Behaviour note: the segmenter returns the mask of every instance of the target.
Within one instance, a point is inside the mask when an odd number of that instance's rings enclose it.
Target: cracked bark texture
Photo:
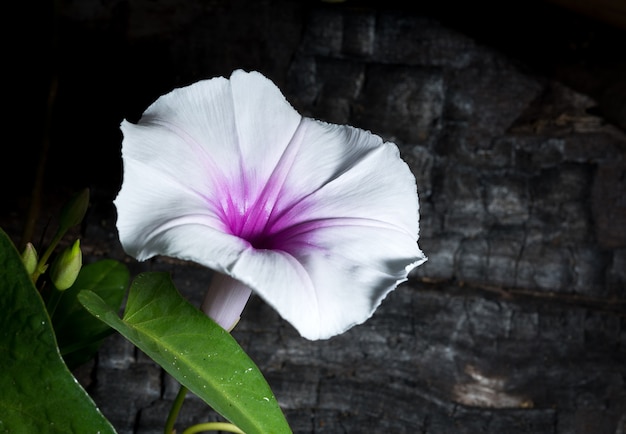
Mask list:
[[[37,120],[48,78],[56,71],[59,78],[43,207],[52,216],[62,196],[88,184],[92,191],[92,206],[81,232],[85,261],[108,256],[126,261],[134,273],[145,270],[170,271],[180,291],[198,306],[211,278],[208,269],[162,257],[140,265],[124,255],[117,240],[112,200],[121,181],[119,121],[136,119],[152,100],[172,88],[217,75],[228,76],[233,68],[256,69],[272,78],[301,113],[331,122],[353,124],[396,142],[417,178],[421,204],[421,246],[430,260],[413,272],[409,281],[390,294],[369,321],[332,340],[307,342],[260,300],[253,297],[233,334],[266,375],[295,433],[445,433],[622,434],[626,432],[626,113],[625,32],[541,2],[502,6],[488,1],[471,7],[455,1],[408,10],[393,2],[212,1],[91,1],[63,3],[58,19],[58,44],[29,47],[48,61],[20,101]],[[161,432],[178,386],[165,372],[120,336],[108,338],[95,360],[75,373],[120,434]],[[15,185],[3,211],[3,228],[17,236],[24,218],[30,185]],[[23,129],[26,146],[12,148],[11,166],[31,173],[41,131],[37,125]],[[182,410],[179,427],[219,418],[197,398],[189,395]],[[49,16],[33,14],[45,32]],[[74,156],[88,156],[90,164],[77,164]],[[34,68],[44,62],[30,59],[24,66]]]

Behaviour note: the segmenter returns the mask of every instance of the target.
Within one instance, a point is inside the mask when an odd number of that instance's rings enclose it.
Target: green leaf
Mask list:
[[[84,291],[79,294],[79,301],[93,314],[114,328],[155,361],[179,382],[202,399],[219,413],[248,434],[292,433],[268,384],[260,371],[231,335],[183,298],[176,289],[167,273],[152,272],[138,275],[131,285],[123,320],[99,297],[92,292]]]
[[[0,231],[0,431],[15,433],[115,433],[114,429],[97,408],[92,400],[76,380],[63,361],[59,353],[50,320],[42,300],[29,277],[16,249],[4,231]]]
[[[91,359],[95,354],[106,336],[115,331],[110,327],[90,314],[77,300],[78,293],[83,290],[89,290],[95,292],[114,310],[120,310],[130,279],[130,273],[125,265],[117,261],[109,259],[105,259],[83,266],[75,283],[68,289],[61,293],[61,298],[52,316],[53,325],[61,352],[68,367],[73,369]]]

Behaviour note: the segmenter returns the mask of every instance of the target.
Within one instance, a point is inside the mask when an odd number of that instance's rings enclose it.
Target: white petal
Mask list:
[[[408,271],[426,259],[418,247],[419,209],[415,180],[393,143],[384,143],[380,137],[359,129],[301,118],[271,82],[257,73],[234,72],[229,81],[222,78],[200,82],[159,98],[146,112],[137,126],[123,122],[124,183],[116,201],[120,239],[127,252],[141,260],[160,254],[197,262],[235,279],[254,290],[306,338],[321,339],[334,336],[369,318],[386,294],[407,278]],[[238,234],[273,238],[274,250],[256,249],[246,240],[235,235],[227,218],[245,210],[245,226]]]
[[[230,81],[220,77],[197,82],[186,87],[175,89],[169,93],[160,97],[145,111],[138,124],[147,128],[145,134],[153,137],[147,141],[138,131],[126,131],[127,123],[121,124],[124,135],[123,149],[125,157],[138,159],[152,165],[156,165],[168,171],[178,171],[179,176],[183,175],[183,170],[190,161],[199,159],[206,163],[210,160],[211,166],[229,175],[234,175],[228,171],[237,168],[232,162],[238,146],[236,121]],[[177,166],[181,161],[185,166]]]
[[[319,246],[303,248],[293,255],[286,252],[249,249],[243,252],[229,272],[230,275],[248,285],[279,313],[282,317],[293,325],[303,337],[310,339],[325,339],[344,332],[354,325],[362,323],[371,316],[384,297],[400,283],[406,280],[408,272],[426,259],[415,243],[403,233],[395,230],[361,226],[335,226],[321,230],[322,234],[317,234]]]
[[[242,253],[235,264],[229,271],[230,275],[246,284],[270,305],[275,308],[282,317],[293,325],[304,338],[313,339],[321,339],[320,329],[322,321],[319,310],[316,289],[308,274],[301,264],[292,256],[286,252],[271,250],[257,250],[250,248]]]
[[[184,161],[189,155],[178,155],[178,152],[193,153],[194,158],[211,161],[211,167],[224,174],[231,182],[230,186],[240,184],[246,189],[245,194],[254,197],[263,189],[286,149],[301,119],[300,115],[291,107],[277,87],[260,73],[237,70],[231,76],[230,80],[219,78],[201,81],[173,91],[161,97],[146,110],[139,123],[153,128],[156,135],[162,134],[162,129],[167,129],[180,137],[179,143],[171,143],[169,149],[164,149],[169,143],[163,142],[158,148],[159,152],[152,160],[169,161],[170,166],[175,168],[175,162]]]
[[[115,201],[118,215],[117,224],[120,240],[126,252],[140,260],[144,260],[156,255],[163,254],[167,248],[160,239],[164,231],[173,226],[184,224],[194,224],[202,226],[213,232],[223,233],[221,221],[207,209],[206,205],[202,198],[192,193],[181,189],[178,184],[172,182],[145,168],[141,170],[125,170],[126,182],[130,182],[133,188],[123,188]],[[135,162],[127,162],[128,167],[140,164]]]
[[[256,72],[247,73],[238,69],[231,76],[232,95],[235,115],[241,166],[260,183],[262,189],[270,177],[290,144],[296,130],[301,121],[301,117],[286,100],[276,85],[262,75]]]
[[[171,226],[189,223],[196,223],[226,232],[224,224],[219,221],[220,212],[229,207],[249,206],[248,201],[256,201],[266,187],[275,167],[281,160],[300,121],[301,117],[286,101],[276,86],[261,74],[235,71],[230,81],[222,78],[201,81],[189,86],[175,90],[161,97],[148,108],[136,126],[125,121],[121,125],[123,134],[124,182],[115,203],[118,211],[118,225],[121,241],[128,253],[142,260],[158,254],[175,256],[166,243],[160,242],[159,234]],[[237,197],[238,204],[223,203],[231,196]]]
[[[284,250],[279,257],[261,251],[263,260],[246,250],[231,272],[235,278],[242,279],[256,291],[304,336],[310,339],[328,338],[363,322],[370,317],[385,296],[406,278],[411,269],[426,260],[418,246],[419,208],[415,179],[407,165],[400,159],[397,147],[368,132],[347,126],[337,126],[305,119],[299,130],[302,143],[287,175],[277,206],[282,214],[276,226],[283,225],[281,236],[287,240],[281,243]],[[289,264],[295,269],[288,278],[272,270],[282,269]],[[302,198],[292,192],[306,192]],[[250,270],[263,278],[250,274]]]
[[[296,227],[301,226],[301,231],[311,231],[314,238],[315,227],[331,224],[335,219],[361,219],[363,225],[392,226],[417,242],[419,227],[419,204],[415,179],[408,166],[399,156],[399,152],[395,144],[382,142],[381,138],[366,131],[346,126],[338,126],[312,121],[306,124],[302,147],[287,177],[277,208],[283,209],[281,219]],[[298,198],[292,191],[309,191],[304,197]],[[315,243],[314,239],[306,240]]]

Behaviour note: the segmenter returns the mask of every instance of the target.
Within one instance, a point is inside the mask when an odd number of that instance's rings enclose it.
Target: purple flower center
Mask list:
[[[254,249],[282,250],[287,244],[279,232],[272,228],[271,210],[259,209],[253,206],[251,209],[245,210],[241,213],[235,213],[228,216],[227,221],[229,232],[234,235],[249,242]]]
[[[225,180],[216,184],[223,186],[219,190],[219,206],[218,213],[227,232],[247,241],[254,249],[279,250],[291,253],[303,246],[310,248],[314,245],[312,237],[315,230],[329,223],[323,220],[310,220],[306,218],[307,210],[310,204],[305,205],[303,201],[308,192],[300,192],[296,194],[286,186],[286,179],[292,167],[309,121],[302,120],[269,177],[260,188],[253,180],[244,161],[239,161],[240,173],[235,179]]]
[[[279,185],[271,179],[256,198],[249,199],[248,189],[245,180],[238,187],[225,189],[226,193],[222,195],[219,214],[227,232],[247,241],[254,249],[279,250],[291,252],[296,245],[306,242],[311,229],[317,226],[314,222],[307,222],[299,223],[296,218],[298,213],[294,211],[297,206],[297,201],[286,206],[280,207],[277,202],[279,195],[284,196]]]

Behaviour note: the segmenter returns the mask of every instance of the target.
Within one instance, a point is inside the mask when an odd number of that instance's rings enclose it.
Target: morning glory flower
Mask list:
[[[252,292],[258,295],[308,340],[327,339],[369,319],[388,293],[407,278],[409,271],[427,259],[418,247],[419,209],[416,181],[406,163],[400,158],[397,146],[367,131],[344,125],[336,125],[301,116],[286,100],[278,88],[260,73],[237,70],[227,79],[222,77],[199,81],[161,96],[144,112],[138,123],[122,122],[123,183],[116,200],[118,234],[125,252],[141,261],[160,255],[196,262],[215,271],[201,309],[227,330],[236,323]]]

